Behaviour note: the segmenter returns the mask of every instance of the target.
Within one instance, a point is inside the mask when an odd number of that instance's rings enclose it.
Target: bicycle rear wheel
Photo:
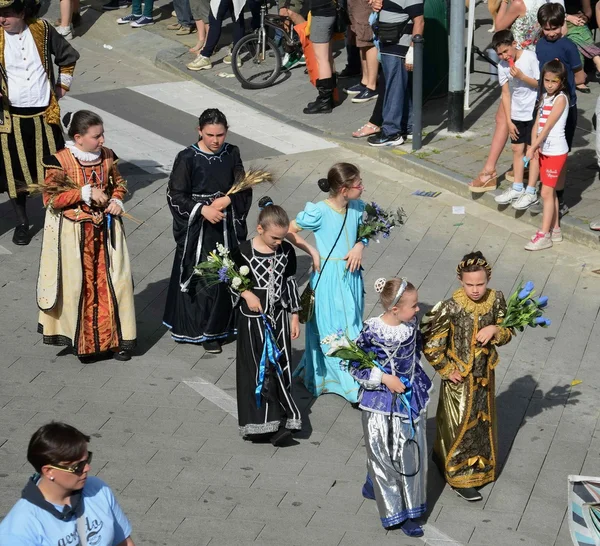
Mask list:
[[[232,52],[232,66],[233,72],[238,80],[244,88],[251,89],[262,89],[271,86],[276,80],[281,72],[281,53],[271,38],[265,36],[264,51],[263,55],[262,40],[258,34],[250,34],[238,41]]]

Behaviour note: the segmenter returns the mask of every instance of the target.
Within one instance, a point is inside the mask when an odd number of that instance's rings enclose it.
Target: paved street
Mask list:
[[[73,42],[83,52],[73,93],[61,103],[64,111],[88,107],[104,116],[108,144],[119,156],[130,187],[126,210],[144,222],[140,227],[126,220],[135,286],[139,349],[130,363],[107,361],[85,366],[67,352],[43,345],[36,330],[35,286],[41,242],[42,213],[39,199],[30,203],[35,238],[27,248],[11,245],[13,215],[4,195],[0,196],[0,342],[3,354],[0,365],[0,515],[12,506],[31,471],[24,458],[29,437],[38,426],[52,419],[64,420],[92,435],[93,472],[110,483],[133,524],[135,545],[172,546],[269,544],[354,546],[361,544],[513,546],[568,546],[567,474],[600,474],[600,430],[598,426],[600,323],[597,319],[600,297],[600,251],[566,242],[539,254],[522,250],[531,226],[444,190],[436,199],[413,195],[414,191],[439,188],[267,114],[193,82],[181,80],[152,66],[150,59],[100,47],[91,34]],[[176,152],[194,141],[197,114],[206,107],[219,107],[229,116],[232,127],[229,140],[239,146],[246,165],[266,167],[276,175],[274,187],[257,189],[254,200],[267,193],[294,216],[307,202],[324,198],[315,184],[333,162],[343,160],[359,164],[366,187],[365,198],[390,206],[402,206],[408,215],[407,225],[365,252],[366,315],[379,314],[372,282],[380,276],[404,275],[418,287],[423,311],[456,289],[454,267],[465,252],[479,248],[494,265],[492,285],[508,294],[521,279],[532,280],[551,300],[551,328],[526,331],[501,350],[497,376],[501,476],[482,490],[483,502],[468,505],[445,486],[435,466],[428,468],[429,510],[423,539],[406,539],[400,531],[384,532],[374,502],[362,499],[360,491],[365,475],[365,453],[359,412],[332,394],[313,400],[299,383],[294,394],[303,411],[304,427],[293,446],[283,448],[246,443],[239,439],[235,414],[235,346],[227,345],[222,355],[205,355],[201,347],[174,344],[161,322],[174,247],[165,193],[167,178]],[[432,447],[437,390],[429,409],[428,438]],[[299,256],[300,282],[305,283],[310,260]],[[139,51],[150,35],[145,33],[137,33]],[[301,340],[294,344],[296,363],[303,349]],[[452,206],[464,206],[466,214],[453,214]],[[253,227],[258,212],[255,208],[248,222]]]

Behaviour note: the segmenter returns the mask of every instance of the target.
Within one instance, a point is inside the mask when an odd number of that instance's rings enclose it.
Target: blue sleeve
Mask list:
[[[35,509],[26,501],[20,499],[13,507],[5,517],[0,525],[0,546],[39,546],[41,539],[39,519],[35,516]]]
[[[322,222],[322,210],[317,204],[311,203],[307,203],[304,210],[299,213],[298,214],[295,220],[298,227],[314,231],[320,229]]]
[[[577,46],[569,39],[565,37],[565,56],[569,65],[570,65],[572,70],[574,71],[580,68],[582,68],[581,59],[578,52]]]
[[[121,543],[131,535],[131,524],[120,506],[111,489],[107,486],[105,486],[104,490],[112,515],[113,513],[114,537],[113,546],[116,546]]]

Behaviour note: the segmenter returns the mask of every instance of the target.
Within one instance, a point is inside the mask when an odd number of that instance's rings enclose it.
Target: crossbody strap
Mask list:
[[[77,530],[79,537],[80,546],[88,546],[87,537],[85,518],[84,512],[82,512],[80,516],[77,518],[76,525]]]
[[[344,217],[342,226],[334,243],[329,253],[322,266],[321,265],[321,270],[317,281],[314,288],[315,291],[321,279],[323,271],[327,263],[337,244],[344,230],[345,225],[348,213],[348,206],[347,208]]]

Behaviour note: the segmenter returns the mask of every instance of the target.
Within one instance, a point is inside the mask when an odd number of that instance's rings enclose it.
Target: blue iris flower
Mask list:
[[[536,303],[539,308],[541,308],[545,307],[548,303],[548,297],[546,296],[542,296],[536,300]]]
[[[218,270],[219,281],[222,282],[228,282],[229,280],[227,273],[228,270],[227,267],[223,267]]]
[[[535,318],[534,323],[536,325],[545,325],[547,319],[541,316]]]
[[[552,322],[551,321],[550,319],[545,319],[545,326],[550,326]]]

